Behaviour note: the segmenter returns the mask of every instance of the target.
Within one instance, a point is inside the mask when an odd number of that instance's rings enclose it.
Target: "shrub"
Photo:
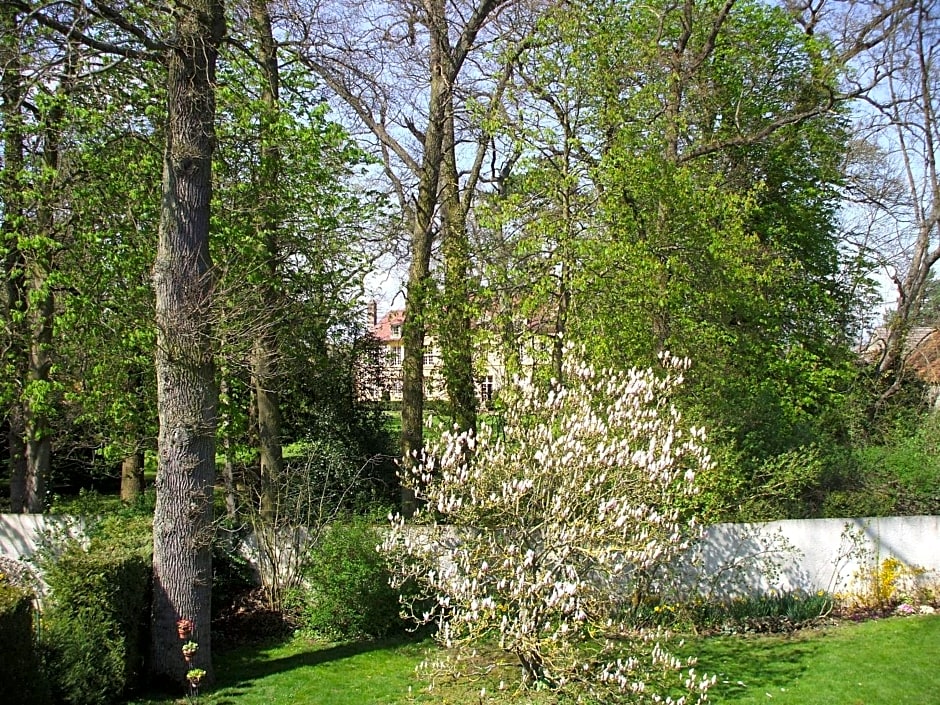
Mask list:
[[[134,687],[142,673],[150,597],[150,554],[140,546],[140,526],[127,532],[105,525],[92,538],[87,549],[73,539],[43,554],[40,560],[50,591],[50,603],[44,615],[43,646],[56,698],[66,703],[98,705],[114,702],[123,694]]]
[[[9,584],[4,575],[0,574],[0,653],[4,654],[0,662],[0,682],[8,687],[17,684],[17,700],[24,705],[43,705],[49,701],[49,692],[41,671],[34,636],[33,595],[28,590]]]
[[[299,618],[303,629],[326,638],[345,639],[367,637],[378,638],[403,629],[404,623],[399,615],[399,593],[389,585],[390,574],[385,559],[375,550],[383,537],[379,530],[368,520],[360,517],[336,522],[327,527],[320,541],[312,551],[305,571],[306,583],[301,601]]]
[[[51,677],[51,685],[57,701],[75,705],[104,705],[117,702],[127,685],[127,652],[124,638],[115,620],[107,618],[100,609],[89,608],[81,611],[68,613],[56,612],[47,617],[43,634],[46,661]]]
[[[844,596],[843,601],[848,609],[875,610],[887,613],[903,599],[917,601],[921,591],[920,580],[928,571],[918,566],[910,566],[892,555],[880,560],[876,554],[869,557],[868,561],[857,570],[854,576],[855,589]]]
[[[711,465],[701,430],[686,427],[669,399],[677,389],[687,362],[666,355],[662,357],[665,370],[598,371],[568,357],[561,381],[553,381],[546,390],[529,380],[518,380],[500,392],[505,406],[503,424],[481,425],[480,434],[444,433],[403,479],[423,502],[413,527],[396,517],[383,548],[395,567],[396,579],[415,579],[434,605],[408,605],[418,619],[439,623],[438,638],[450,651],[441,667],[466,676],[480,660],[473,655],[485,644],[494,644],[518,661],[525,686],[550,688],[574,698],[625,699],[638,703],[661,701],[667,694],[684,693],[685,702],[701,702],[713,680],[693,672],[690,664],[667,653],[665,635],[654,628],[611,620],[612,601],[641,601],[660,590],[661,569],[688,548],[691,537],[698,535],[697,524],[680,516],[676,501],[696,493],[695,474]],[[483,671],[497,666],[486,661]]]
[[[846,463],[842,475],[842,481],[827,497],[821,513],[826,516],[839,517],[857,517],[903,515],[930,515],[940,513],[940,421],[935,414],[923,419],[906,419],[877,443],[863,446],[855,452],[851,463]]]
[[[825,591],[810,593],[799,591],[772,592],[756,596],[744,596],[725,601],[695,600],[686,605],[679,605],[676,610],[661,610],[662,619],[689,619],[696,630],[719,631],[728,633],[749,632],[788,632],[804,626],[832,612],[834,605],[834,597]]]

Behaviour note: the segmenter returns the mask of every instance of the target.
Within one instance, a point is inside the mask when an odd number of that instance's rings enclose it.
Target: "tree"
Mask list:
[[[216,388],[211,323],[213,276],[209,250],[209,222],[212,185],[211,174],[215,125],[215,79],[218,48],[226,32],[222,4],[217,0],[202,0],[174,5],[174,40],[166,52],[168,113],[163,169],[163,194],[154,271],[157,337],[156,371],[159,420],[157,498],[154,519],[154,581],[152,673],[184,685],[186,665],[180,654],[176,620],[192,620],[194,638],[200,645],[194,664],[208,672],[207,683],[212,681],[210,619],[212,522],[218,392]]]
[[[10,6],[2,12],[10,71],[4,73],[4,148],[9,150],[9,160],[5,166],[4,221],[7,274],[6,307],[9,363],[15,373],[8,398],[10,407],[11,497],[14,511],[42,512],[50,473],[52,426],[58,388],[52,374],[54,354],[53,347],[55,253],[66,235],[68,169],[63,167],[63,137],[66,127],[69,96],[74,89],[81,61],[79,46],[69,38],[28,36],[28,23],[23,22],[17,7]],[[34,68],[39,76],[26,82],[31,67],[25,66],[19,52],[31,44],[42,57]]]
[[[4,40],[19,41],[32,50],[17,53],[26,79],[18,81],[18,100],[9,101],[5,124],[17,127],[19,148],[18,175],[4,189],[3,198],[20,216],[8,220],[6,246],[8,319],[5,343],[9,367],[5,392],[13,457],[20,467],[10,475],[14,506],[22,508],[27,477],[44,478],[50,474],[71,484],[75,457],[103,449],[95,465],[123,460],[125,498],[135,495],[142,482],[142,453],[147,439],[156,436],[145,420],[154,395],[146,370],[152,369],[152,328],[142,323],[142,310],[152,308],[149,274],[152,246],[146,234],[156,231],[155,211],[160,177],[153,174],[153,141],[162,136],[154,126],[161,114],[153,67],[121,58],[119,48],[93,39],[104,34],[92,15],[60,5],[56,9],[10,5],[10,11],[22,13]],[[44,430],[38,437],[28,475],[27,459],[24,417],[29,408],[42,412]],[[31,346],[28,339],[41,333],[42,342]],[[36,506],[48,499],[33,491]],[[16,71],[3,74],[13,82]]]
[[[0,63],[3,67],[2,84],[3,167],[2,172],[4,272],[4,315],[6,351],[4,357],[4,399],[7,412],[11,507],[14,512],[23,512],[26,487],[25,449],[24,444],[25,428],[21,404],[18,402],[19,390],[10,380],[22,380],[24,359],[22,324],[24,301],[24,268],[21,252],[16,242],[25,217],[25,210],[19,181],[24,170],[25,142],[23,119],[23,101],[25,92],[21,61],[23,57],[19,16],[16,7],[5,4],[0,11],[0,50]]]
[[[917,317],[911,322],[916,326],[921,326],[940,327],[940,283],[932,273],[925,286],[924,297]]]
[[[278,331],[273,317],[278,309],[279,248],[278,237],[282,216],[279,195],[279,175],[281,168],[281,154],[274,127],[279,119],[280,73],[277,46],[274,39],[270,12],[266,0],[250,0],[249,10],[256,54],[260,68],[260,144],[259,175],[261,203],[256,219],[257,239],[264,254],[261,305],[259,310],[267,319],[260,322],[251,353],[251,363],[260,463],[262,517],[273,518],[274,488],[283,469],[283,454],[281,442],[281,411],[276,387],[277,381]]]
[[[123,60],[110,63],[106,71],[93,70],[70,99],[69,246],[57,252],[56,370],[63,389],[61,410],[54,435],[53,469],[58,476],[63,456],[94,453],[95,473],[120,474],[122,500],[130,503],[144,490],[144,452],[154,448],[157,431],[154,357],[153,292],[151,273],[159,216],[161,149],[165,99],[160,90],[160,66]]]
[[[742,1],[708,5],[584,3],[547,17],[520,67],[504,129],[522,152],[504,197],[489,205],[512,256],[489,281],[515,290],[520,310],[538,313],[571,340],[585,343],[593,360],[620,368],[651,363],[662,349],[697,357],[684,409],[717,430],[714,437],[746,480],[767,481],[759,466],[762,460],[841,433],[838,408],[853,371],[845,311],[852,292],[842,273],[835,214],[845,138],[837,81],[839,62],[824,40],[810,35],[782,9]]]
[[[883,355],[876,366],[883,383],[880,402],[897,393],[906,377],[905,344],[911,327],[921,313],[933,269],[940,256],[940,178],[937,165],[940,128],[937,117],[940,106],[940,77],[936,69],[940,40],[940,26],[937,15],[940,6],[932,0],[914,0],[910,2],[862,3],[851,18],[846,18],[844,31],[847,36],[858,23],[881,17],[890,17],[885,38],[853,56],[854,72],[846,89],[860,98],[854,133],[858,144],[850,173],[848,195],[857,205],[860,220],[868,222],[864,247],[885,265],[898,292],[897,306],[889,318]]]
[[[461,179],[461,123],[467,119],[468,100],[461,91],[476,83],[481,87],[495,71],[486,72],[472,62],[485,60],[479,47],[496,39],[487,33],[506,0],[481,0],[457,7],[438,0],[418,4],[404,3],[391,5],[371,2],[318,6],[317,26],[307,25],[302,7],[294,18],[298,36],[306,38],[305,63],[318,74],[349,112],[352,119],[370,133],[386,175],[399,201],[402,228],[409,233],[409,259],[404,340],[402,424],[402,452],[407,464],[423,443],[423,349],[433,310],[432,254],[437,233],[441,232],[445,273],[442,324],[439,341],[444,351],[445,375],[454,418],[463,427],[474,427],[476,406],[469,339],[467,217],[489,142],[483,134],[469,146],[470,172]],[[471,93],[484,112],[498,103],[499,79],[488,90]]]
[[[504,391],[505,413],[500,426],[483,425],[478,436],[470,432],[447,432],[426,451],[408,479],[424,505],[408,525],[398,516],[382,548],[394,566],[397,582],[415,581],[418,595],[405,605],[420,622],[438,621],[437,639],[450,650],[449,665],[466,678],[475,674],[477,647],[494,645],[518,660],[525,687],[548,687],[569,697],[629,697],[631,702],[660,702],[676,686],[692,702],[701,702],[714,679],[689,671],[694,662],[676,660],[663,648],[665,635],[632,622],[628,607],[655,593],[664,568],[685,549],[697,531],[694,519],[681,515],[678,504],[696,492],[696,475],[712,464],[700,429],[686,427],[671,400],[689,363],[662,355],[665,372],[595,370],[567,350],[562,381],[555,381],[547,388],[527,379]],[[503,671],[502,664],[485,662],[478,672]]]
[[[242,48],[223,51],[219,76],[216,166],[211,246],[219,274],[216,299],[217,337],[222,341],[219,372],[224,390],[221,435],[226,459],[227,508],[232,519],[247,515],[262,541],[260,560],[274,566],[286,534],[313,528],[310,517],[329,510],[338,476],[349,480],[363,465],[353,430],[362,417],[351,405],[353,359],[347,352],[361,332],[362,282],[373,258],[369,240],[381,203],[372,192],[351,186],[369,161],[341,126],[330,119],[316,83],[293,59],[289,45],[259,49],[282,30],[257,16],[232,26],[232,44]],[[311,456],[283,461],[282,444],[297,442]],[[270,604],[280,607],[284,583],[266,582]],[[286,494],[302,488],[311,505],[300,507]],[[351,418],[335,418],[336,409],[348,411]],[[261,64],[256,54],[270,57]],[[292,409],[285,419],[282,407]]]
[[[138,61],[162,61],[166,70],[167,119],[157,254],[153,274],[156,298],[156,373],[159,422],[157,500],[154,522],[153,672],[185,686],[186,665],[180,654],[175,621],[184,618],[192,621],[201,646],[195,664],[211,674],[210,620],[212,495],[215,471],[215,437],[217,393],[215,388],[210,308],[213,281],[208,246],[215,103],[214,99],[217,50],[226,29],[221,3],[214,0],[155,9],[145,5],[117,9],[103,5],[94,8],[16,4],[34,23],[67,37],[68,47],[82,45],[102,54]]]

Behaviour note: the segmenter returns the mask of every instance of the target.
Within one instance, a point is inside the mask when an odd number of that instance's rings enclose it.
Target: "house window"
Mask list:
[[[391,336],[394,338],[401,338],[402,328],[401,324],[391,324]]]
[[[395,366],[401,366],[403,359],[403,348],[399,346],[392,346],[387,348],[386,355],[386,361],[388,365]]]
[[[423,357],[423,366],[433,366],[435,363],[435,358],[434,354],[432,350],[425,350]]]
[[[488,375],[480,380],[479,387],[479,396],[481,401],[485,404],[492,401],[494,388],[493,377],[492,375]]]

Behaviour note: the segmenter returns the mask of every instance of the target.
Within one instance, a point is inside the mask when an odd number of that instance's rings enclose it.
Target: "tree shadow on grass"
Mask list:
[[[268,644],[254,647],[246,646],[240,647],[225,655],[218,667],[214,702],[218,705],[232,705],[254,682],[275,674],[288,672],[295,669],[319,666],[330,662],[339,661],[375,651],[394,650],[410,645],[418,649],[426,637],[410,635],[371,641],[352,642],[319,648],[311,642],[308,648],[298,645],[296,653],[273,658],[265,657],[265,652],[277,647],[281,644]]]
[[[799,637],[742,637],[716,637],[694,642],[699,662],[695,670],[717,675],[716,685],[709,691],[711,699],[717,702],[732,702],[756,690],[773,691],[789,687],[805,673],[819,649],[818,643],[805,640]]]

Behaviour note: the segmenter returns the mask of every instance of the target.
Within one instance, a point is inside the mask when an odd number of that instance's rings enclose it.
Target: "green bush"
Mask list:
[[[0,683],[9,686],[16,683],[18,701],[24,705],[43,705],[49,702],[49,692],[41,672],[34,636],[33,626],[34,622],[32,595],[29,591],[9,584],[0,575],[0,653],[4,654],[0,662]]]
[[[58,611],[48,617],[43,634],[45,658],[56,700],[71,705],[106,705],[117,702],[128,686],[128,650],[126,641],[116,621],[107,617],[100,609],[88,608],[78,612],[66,613]]]
[[[304,574],[308,585],[300,599],[299,616],[302,628],[321,637],[336,639],[349,639],[367,637],[378,638],[403,629],[404,623],[399,615],[398,592],[389,586],[389,573],[384,557],[377,552],[376,547],[382,540],[379,530],[365,519],[356,519],[335,523],[326,530],[321,540],[312,552]]]
[[[121,528],[104,524],[94,535],[87,549],[75,540],[68,540],[43,555],[41,562],[50,590],[50,603],[44,615],[43,648],[54,694],[58,700],[75,705],[102,705],[115,702],[138,683],[143,671],[149,609],[151,567],[148,551],[141,547],[141,525]]]
[[[913,421],[907,426],[900,426],[881,438],[879,444],[863,446],[854,452],[850,461],[843,464],[838,482],[831,483],[834,489],[826,496],[821,515],[833,517],[851,517],[909,515],[930,515],[940,513],[940,416],[931,416],[921,421]]]

